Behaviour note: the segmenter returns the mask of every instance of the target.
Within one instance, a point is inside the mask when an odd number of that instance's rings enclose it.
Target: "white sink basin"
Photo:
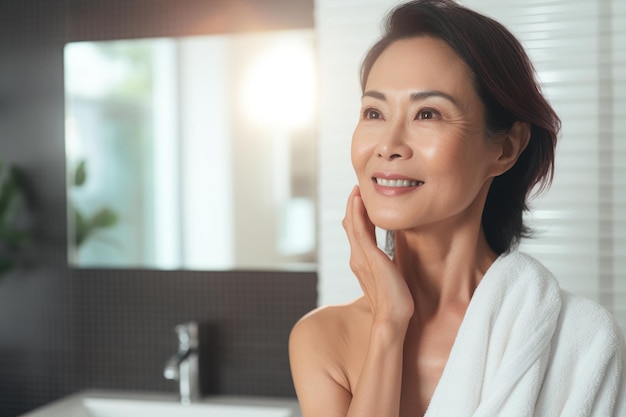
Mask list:
[[[69,396],[26,414],[20,417],[161,417],[297,417],[301,416],[296,399],[279,399],[269,398],[218,396],[205,398],[202,402],[184,405],[177,401],[175,396],[165,394],[121,393],[98,391],[87,391]]]

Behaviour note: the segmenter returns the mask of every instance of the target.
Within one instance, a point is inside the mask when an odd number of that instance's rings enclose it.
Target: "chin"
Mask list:
[[[375,226],[382,229],[387,230],[402,230],[410,228],[410,226],[407,222],[402,219],[395,213],[389,215],[379,214],[377,215],[370,215],[370,219]]]
[[[405,230],[414,228],[416,224],[416,213],[408,208],[407,205],[399,206],[397,202],[391,203],[371,198],[371,194],[364,193],[363,197],[363,202],[368,216],[370,220],[376,227],[387,230]]]

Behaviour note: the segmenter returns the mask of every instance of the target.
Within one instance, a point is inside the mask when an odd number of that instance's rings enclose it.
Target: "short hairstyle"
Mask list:
[[[436,38],[448,44],[468,66],[471,71],[475,90],[485,107],[486,137],[493,138],[509,131],[516,121],[527,123],[530,128],[530,141],[512,168],[494,179],[489,190],[482,216],[482,225],[488,243],[495,252],[501,254],[509,251],[517,246],[522,237],[532,236],[531,229],[524,223],[523,213],[528,210],[528,199],[533,188],[538,185],[539,192],[550,185],[554,172],[554,157],[557,138],[561,124],[560,119],[543,95],[536,79],[534,67],[519,41],[504,26],[492,19],[460,5],[451,0],[414,0],[400,5],[393,9],[387,17],[382,38],[369,50],[361,67],[361,86],[363,91],[374,62],[387,47],[396,40],[425,36]]]

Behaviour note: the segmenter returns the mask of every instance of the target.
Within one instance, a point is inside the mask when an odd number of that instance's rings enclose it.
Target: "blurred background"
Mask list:
[[[358,67],[368,47],[378,38],[383,16],[397,1],[386,0],[1,0],[0,15],[0,183],[7,178],[9,165],[19,169],[18,182],[24,196],[17,224],[21,233],[0,242],[0,247],[13,263],[0,274],[0,417],[15,416],[70,393],[87,388],[176,392],[176,386],[162,377],[163,363],[176,348],[173,326],[188,319],[210,322],[218,328],[214,351],[218,353],[217,392],[227,394],[293,397],[287,357],[287,338],[294,321],[316,306],[349,301],[361,293],[348,267],[349,247],[341,225],[347,196],[355,182],[349,157],[350,139],[359,114]],[[70,43],[235,34],[266,34],[272,31],[310,31],[313,45],[314,108],[312,130],[289,135],[314,144],[291,163],[302,167],[312,154],[314,177],[308,202],[273,215],[282,220],[290,209],[297,220],[305,218],[313,207],[313,231],[288,241],[287,248],[303,247],[294,268],[292,257],[282,264],[237,266],[230,263],[185,266],[167,261],[164,268],[133,263],[110,265],[87,261],[82,265],[72,253],[76,235],[72,185],[95,181],[97,171],[88,162],[84,182],[75,182],[80,158],[71,161],[67,143],[67,86],[78,78],[68,79],[65,58]],[[626,141],[626,3],[616,0],[470,0],[462,2],[501,21],[520,38],[535,64],[543,89],[564,122],[557,154],[557,168],[553,188],[533,201],[530,220],[538,233],[534,239],[523,242],[522,249],[541,259],[555,274],[563,287],[605,304],[626,329]],[[287,202],[310,183],[272,181],[283,184],[282,202]],[[101,232],[113,231],[124,219],[108,215],[100,218]],[[94,70],[82,70],[84,86],[93,86]],[[259,213],[256,203],[246,203],[239,211]],[[276,248],[280,239],[266,239],[260,245]],[[236,158],[261,155],[249,147]],[[238,122],[253,131],[245,136],[256,137],[253,122]],[[210,114],[193,119],[219,120],[219,114]],[[204,92],[204,106],[216,98]],[[141,188],[128,195],[146,197]],[[219,241],[226,246],[233,233]],[[273,234],[283,226],[272,225]]]

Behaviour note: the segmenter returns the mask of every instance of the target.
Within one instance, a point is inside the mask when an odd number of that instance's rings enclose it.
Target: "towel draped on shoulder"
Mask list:
[[[561,290],[554,276],[535,259],[520,252],[513,252],[499,257],[486,273],[473,296],[458,333],[447,363],[425,417],[558,417],[626,417],[626,349],[622,332],[610,313],[593,301],[578,297]]]

